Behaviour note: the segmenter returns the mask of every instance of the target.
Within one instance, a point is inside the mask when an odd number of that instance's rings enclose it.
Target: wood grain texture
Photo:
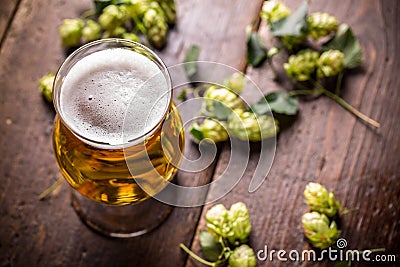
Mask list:
[[[0,49],[1,47],[2,41],[4,40],[7,30],[11,24],[16,10],[17,10],[19,2],[21,1],[17,0],[13,0],[11,1],[4,1],[1,3],[0,14]]]
[[[368,127],[331,100],[323,97],[311,101],[303,99],[300,104],[300,114],[292,126],[280,133],[273,165],[263,185],[254,193],[249,193],[247,189],[255,167],[259,159],[257,148],[253,149],[248,170],[238,185],[218,203],[223,203],[228,207],[239,200],[245,202],[249,209],[253,228],[250,243],[256,252],[267,245],[269,250],[295,250],[311,249],[303,236],[301,226],[301,216],[307,210],[302,194],[306,184],[311,181],[320,182],[333,191],[344,207],[359,209],[342,218],[342,236],[348,240],[348,249],[386,248],[386,253],[399,256],[400,232],[400,212],[399,208],[400,188],[400,138],[398,134],[400,126],[399,111],[399,94],[400,80],[398,76],[400,38],[398,31],[400,20],[395,14],[399,12],[399,4],[395,1],[360,1],[342,2],[317,0],[310,3],[310,11],[327,11],[350,25],[361,42],[364,55],[363,65],[359,69],[349,72],[342,87],[341,96],[352,105],[381,123],[381,128],[375,129]],[[280,83],[276,83],[271,80],[272,74],[269,66],[265,65],[258,69],[247,68],[247,74],[265,92],[276,90],[287,90],[293,87],[282,72],[282,68],[278,68]],[[260,266],[316,266],[335,265],[331,262],[283,262],[276,259],[257,262]],[[214,179],[220,176],[229,162],[229,149],[225,148],[221,153],[214,175]],[[203,210],[192,250],[200,254],[198,231],[206,228],[204,217],[210,205]],[[272,40],[267,27],[262,23],[258,32],[270,48],[277,40]],[[298,1],[285,1],[290,8],[294,9],[299,5]],[[186,266],[201,266],[192,259],[189,259]],[[286,59],[281,54],[276,60],[279,66]],[[363,262],[355,266],[374,266],[374,264]],[[393,262],[386,266],[396,266]],[[208,194],[213,194],[213,188]]]
[[[1,156],[0,166],[2,181],[0,185],[0,199],[1,213],[0,224],[4,230],[0,234],[0,263],[5,266],[183,266],[187,256],[179,248],[179,243],[191,243],[202,208],[176,208],[164,224],[150,234],[135,239],[121,240],[102,237],[88,230],[79,220],[70,206],[69,187],[65,184],[45,201],[40,202],[36,199],[42,191],[56,180],[58,172],[53,156],[51,141],[52,124],[54,116],[52,108],[45,104],[37,89],[38,78],[50,71],[55,71],[65,58],[58,36],[57,29],[63,18],[74,18],[90,7],[90,1],[23,1],[15,16],[15,20],[4,43],[0,60],[0,86],[3,97],[1,101]],[[178,23],[170,34],[167,47],[162,51],[158,51],[164,61],[169,65],[180,63],[183,59],[187,47],[197,42],[202,48],[201,59],[206,60],[219,61],[241,69],[245,63],[244,28],[259,10],[261,0],[248,5],[240,1],[220,1],[215,9],[209,9],[215,3],[211,1],[178,1]],[[191,186],[207,183],[212,177],[213,165],[203,172],[193,174],[180,172],[177,179],[179,183]],[[196,158],[197,147],[192,143],[187,143],[186,150]],[[232,4],[235,8],[225,9]],[[203,14],[209,14],[206,21]]]
[[[399,255],[400,247],[400,168],[399,106],[400,70],[399,2],[394,0],[329,1],[316,0],[311,2],[310,10],[327,11],[350,25],[361,42],[364,53],[364,62],[362,67],[349,73],[344,81],[341,94],[345,100],[381,123],[381,128],[375,131],[359,121],[331,100],[323,97],[313,100],[302,99],[299,117],[292,126],[280,133],[274,163],[266,181],[255,193],[248,193],[248,185],[259,160],[259,146],[254,144],[247,169],[239,184],[219,202],[228,206],[237,201],[244,201],[249,208],[253,225],[250,243],[255,250],[263,249],[266,244],[269,249],[309,249],[302,233],[299,220],[306,208],[301,195],[308,181],[319,181],[334,191],[345,207],[359,209],[342,219],[343,237],[347,238],[350,249],[386,248],[388,253]],[[57,179],[58,173],[51,146],[51,136],[54,111],[43,100],[38,92],[37,81],[45,73],[56,70],[65,57],[58,38],[57,28],[62,19],[77,16],[90,7],[90,1],[66,1],[22,0],[6,38],[2,44],[0,56],[0,137],[0,265],[8,266],[200,266],[179,249],[179,243],[184,243],[199,253],[198,231],[205,228],[204,216],[207,208],[176,208],[162,227],[145,236],[124,240],[106,238],[89,231],[79,220],[70,206],[69,188],[65,183],[45,201],[37,201],[37,196]],[[158,53],[169,66],[182,62],[187,48],[194,44],[201,45],[200,59],[224,63],[246,72],[264,92],[292,87],[282,73],[280,84],[269,79],[272,75],[268,65],[258,69],[246,68],[244,28],[258,15],[262,1],[211,1],[179,0],[178,5],[178,23],[168,36],[168,46]],[[218,163],[197,174],[180,172],[178,176],[179,183],[191,186],[207,183],[212,177],[219,177],[229,163],[229,147],[224,145],[220,150]],[[297,266],[302,263],[284,263],[276,261],[258,262],[260,266]],[[264,24],[258,31],[270,47],[272,41]],[[197,147],[192,143],[186,143],[186,151],[194,157],[198,156]],[[325,261],[319,264],[304,262],[304,266],[334,265]],[[287,4],[293,9],[298,5],[298,1],[288,0]]]

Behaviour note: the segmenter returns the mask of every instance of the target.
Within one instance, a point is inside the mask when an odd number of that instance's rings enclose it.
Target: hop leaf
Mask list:
[[[228,135],[222,123],[216,120],[212,119],[205,119],[202,124],[198,124],[197,122],[193,123],[189,131],[190,131],[197,141],[200,141],[207,138],[212,140],[215,142],[220,142],[225,141],[228,139]]]
[[[274,36],[295,36],[297,37],[301,35],[306,31],[307,27],[307,21],[308,5],[307,1],[303,1],[303,2],[298,9],[288,16],[277,21],[269,25],[271,32]]]
[[[323,52],[331,49],[340,50],[344,55],[344,64],[346,68],[354,68],[359,66],[362,62],[362,50],[360,44],[356,38],[351,28],[346,24],[341,24],[338,28],[335,36],[328,42],[323,46]]]
[[[319,56],[318,52],[308,49],[304,49],[306,50],[302,50],[295,55],[291,55],[287,63],[284,63],[284,67],[289,77],[296,81],[305,81],[309,80],[314,73],[316,69]]]
[[[315,40],[319,39],[319,38],[327,36],[331,33],[336,31],[338,27],[338,20],[333,16],[327,13],[323,13],[318,12],[310,14],[307,18],[309,35]]]
[[[202,252],[204,256],[207,260],[214,261],[212,262],[217,261],[221,253],[222,249],[222,248],[221,244],[216,242],[214,237],[210,232],[204,231],[201,230],[199,234],[200,236],[200,243]]]
[[[309,183],[306,187],[305,192],[304,190],[305,203],[310,206],[311,210],[319,212],[324,214],[330,217],[334,217],[340,209],[340,202],[336,201],[333,192],[329,192],[325,187],[318,183]]]
[[[61,38],[62,45],[66,47],[77,46],[80,42],[82,36],[82,32],[84,25],[83,21],[80,19],[64,19],[62,23],[58,30]]]
[[[344,55],[341,51],[337,50],[329,50],[327,51],[322,53],[319,58],[317,65],[318,63],[317,75],[319,78],[324,77],[328,77],[336,75],[343,71],[344,67]]]
[[[258,67],[264,62],[267,57],[267,50],[265,46],[258,33],[250,30],[251,31],[248,31],[246,44],[247,48],[247,62],[254,67]]]
[[[233,253],[230,255],[229,260],[229,267],[255,267],[256,265],[256,258],[253,250],[247,245],[244,244],[234,249]]]
[[[232,135],[242,140],[259,141],[262,139],[272,137],[276,135],[279,129],[276,121],[272,117],[265,115],[257,115],[254,113],[248,111],[238,110],[234,110],[228,118],[228,123],[227,125],[229,133],[232,133]]]
[[[53,90],[53,85],[55,77],[55,75],[51,73],[49,73],[41,78],[39,81],[39,89],[41,93],[42,93],[44,97],[48,102],[52,102],[53,100],[52,96]]]
[[[270,24],[280,20],[289,16],[291,13],[290,9],[286,7],[283,3],[278,1],[271,0],[269,1],[265,1],[263,5],[262,9],[260,13],[261,18],[265,19],[268,25],[269,24]]]
[[[328,218],[325,214],[321,214],[317,212],[312,212],[302,215],[302,225],[304,233],[311,245],[316,248],[325,249],[333,245],[340,236],[341,231],[337,229],[336,223],[334,221],[330,222]]]

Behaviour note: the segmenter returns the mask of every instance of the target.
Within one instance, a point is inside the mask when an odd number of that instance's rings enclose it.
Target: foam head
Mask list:
[[[145,56],[134,51],[120,48],[113,48],[92,53],[80,60],[71,68],[62,85],[60,97],[60,110],[65,121],[71,129],[86,139],[99,143],[114,145],[121,145],[127,141],[139,138],[150,131],[160,122],[169,106],[170,94],[167,80],[156,63]]]

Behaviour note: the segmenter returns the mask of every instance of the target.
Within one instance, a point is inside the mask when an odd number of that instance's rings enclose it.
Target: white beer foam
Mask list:
[[[80,135],[92,141],[114,145],[122,144],[127,140],[135,139],[152,130],[158,123],[164,114],[168,106],[170,97],[167,81],[156,64],[145,56],[130,50],[119,48],[114,48],[93,53],[80,60],[73,66],[63,82],[60,98],[61,111],[66,122],[72,129]],[[126,120],[124,125],[125,115]]]

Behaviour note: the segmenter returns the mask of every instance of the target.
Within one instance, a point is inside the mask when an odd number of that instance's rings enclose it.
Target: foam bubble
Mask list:
[[[82,59],[73,66],[64,81],[61,89],[60,102],[61,112],[64,119],[69,126],[80,135],[92,141],[114,145],[122,144],[124,140],[136,139],[154,128],[163,116],[168,106],[170,96],[166,79],[156,64],[146,57],[133,51],[120,48],[114,48],[93,53]]]

